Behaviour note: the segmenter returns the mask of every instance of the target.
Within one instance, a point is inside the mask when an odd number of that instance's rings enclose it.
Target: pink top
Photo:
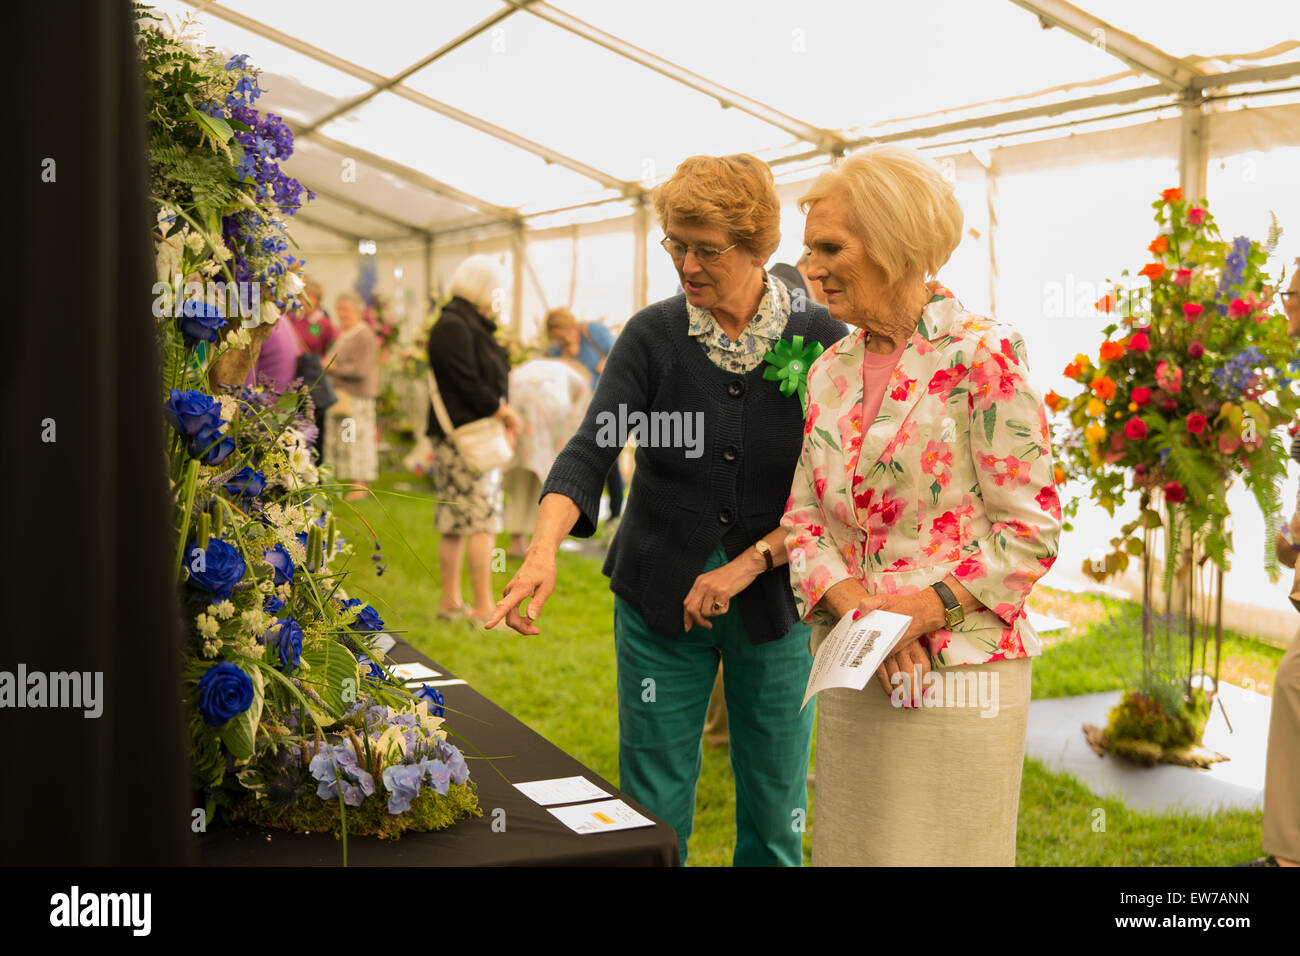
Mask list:
[[[865,350],[862,369],[864,390],[862,423],[864,431],[869,429],[874,422],[878,414],[893,373],[907,345],[906,340],[893,353],[879,354]]]

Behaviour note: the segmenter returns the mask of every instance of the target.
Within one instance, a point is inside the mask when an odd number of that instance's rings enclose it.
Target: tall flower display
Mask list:
[[[430,830],[480,812],[464,758],[448,738],[441,707],[431,708],[427,690],[415,696],[393,677],[375,643],[385,623],[373,607],[347,595],[341,563],[353,550],[333,510],[335,500],[311,451],[316,432],[308,383],[296,381],[280,394],[263,381],[244,381],[258,348],[258,330],[273,325],[302,289],[300,261],[290,254],[286,222],[311,195],[279,166],[293,151],[292,135],[274,115],[259,113],[257,73],[242,55],[227,59],[193,41],[190,20],[166,29],[139,7],[136,37],[149,103],[150,151],[158,275],[154,308],[164,369],[159,421],[169,431],[169,472],[174,495],[175,575],[188,628],[184,690],[190,715],[194,784],[205,800],[208,821],[221,817],[268,827],[394,836],[407,829]]]
[[[1222,578],[1232,547],[1226,492],[1239,476],[1260,505],[1267,526],[1265,564],[1274,580],[1278,570],[1273,541],[1281,512],[1279,493],[1288,454],[1276,429],[1293,419],[1300,401],[1291,386],[1296,354],[1283,317],[1273,306],[1275,284],[1263,270],[1280,234],[1275,222],[1265,245],[1244,237],[1222,240],[1206,202],[1191,202],[1173,187],[1153,203],[1157,232],[1147,249],[1152,258],[1138,271],[1147,284],[1103,296],[1096,308],[1113,316],[1097,355],[1079,354],[1063,372],[1081,387],[1072,398],[1049,392],[1045,401],[1066,427],[1058,430],[1058,459],[1064,474],[1087,482],[1091,499],[1110,514],[1131,495],[1138,495],[1139,517],[1123,525],[1110,553],[1085,561],[1084,572],[1099,580],[1127,569],[1131,557],[1143,558],[1144,696],[1163,695],[1167,711],[1189,706],[1197,657],[1197,619],[1215,620],[1216,670],[1221,631]],[[1161,653],[1152,634],[1155,553],[1162,536],[1164,557],[1161,583],[1168,647]],[[1151,662],[1169,657],[1187,662],[1179,688]],[[1207,670],[1208,628],[1199,635],[1200,669]],[[1216,571],[1214,594],[1200,580],[1207,563]],[[1181,634],[1169,635],[1169,616],[1182,614]],[[1077,500],[1065,509],[1071,517],[1077,512]]]

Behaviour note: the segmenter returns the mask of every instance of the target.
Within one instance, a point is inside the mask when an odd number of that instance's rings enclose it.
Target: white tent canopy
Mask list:
[[[874,141],[900,141],[927,151],[956,183],[968,233],[941,276],[969,308],[1015,324],[1025,336],[1036,386],[1073,393],[1060,371],[1076,352],[1095,350],[1107,319],[1092,307],[1108,282],[1140,267],[1153,231],[1150,203],[1168,185],[1208,199],[1224,234],[1264,238],[1273,214],[1286,230],[1272,269],[1287,268],[1300,249],[1300,14],[1293,0],[1187,0],[1177,5],[1091,0],[1082,7],[1052,0],[924,0],[909,4],[831,0],[660,0],[651,6],[616,0],[346,0],[154,0],[159,14],[196,16],[209,43],[262,69],[260,109],[281,115],[296,134],[296,150],[285,169],[319,194],[292,223],[309,269],[333,296],[350,286],[363,260],[415,336],[428,299],[470,253],[499,254],[513,278],[507,321],[516,333],[533,340],[545,309],[560,304],[618,327],[642,304],[674,293],[678,278],[657,243],[647,192],[688,155],[750,152],[772,164],[783,204],[782,243],[772,261],[794,262],[801,250],[803,222],[796,203],[808,180],[841,154]],[[1260,634],[1294,629],[1284,586],[1270,584],[1259,569],[1264,534],[1257,508],[1237,487],[1236,568],[1229,573],[1228,596],[1255,608],[1234,625]],[[1050,583],[1065,586],[1118,523],[1090,519],[1066,539]],[[374,242],[374,259],[359,256],[360,241]]]

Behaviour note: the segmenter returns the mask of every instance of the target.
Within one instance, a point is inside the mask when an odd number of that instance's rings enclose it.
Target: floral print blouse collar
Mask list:
[[[747,372],[761,364],[763,355],[782,337],[791,309],[790,293],[779,280],[775,280],[763,271],[765,291],[754,317],[736,341],[730,339],[710,312],[687,303],[689,320],[688,334],[700,341],[714,364],[728,371]]]

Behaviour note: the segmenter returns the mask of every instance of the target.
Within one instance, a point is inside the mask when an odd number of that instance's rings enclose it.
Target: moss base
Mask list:
[[[465,817],[482,815],[474,782],[463,785],[451,784],[446,795],[438,795],[431,787],[425,786],[406,812],[396,815],[388,813],[386,796],[378,793],[366,798],[359,807],[346,808],[347,831],[350,836],[376,836],[382,839],[398,839],[404,831],[428,832],[446,828]],[[342,820],[338,800],[325,801],[317,797],[314,790],[302,790],[293,805],[279,806],[268,800],[245,799],[234,806],[231,816],[235,821],[266,829],[277,829],[303,833],[329,832],[338,837],[342,834]]]

